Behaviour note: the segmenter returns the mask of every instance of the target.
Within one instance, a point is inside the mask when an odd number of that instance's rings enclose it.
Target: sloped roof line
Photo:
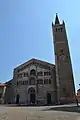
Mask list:
[[[38,62],[42,64],[43,65],[56,66],[54,64],[41,60],[33,58],[24,63],[15,68],[14,69],[14,70],[22,67],[23,66],[27,65],[33,62],[39,63]]]

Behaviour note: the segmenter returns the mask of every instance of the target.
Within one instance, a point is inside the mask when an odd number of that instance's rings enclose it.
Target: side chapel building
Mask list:
[[[52,28],[53,38],[55,57],[55,65],[47,62],[36,59],[32,59],[21,65],[15,68],[13,74],[13,79],[7,82],[6,85],[6,90],[4,99],[4,103],[8,103],[25,104],[38,104],[42,105],[49,104],[59,104],[72,103],[74,102],[75,90],[73,74],[71,60],[70,55],[69,48],[66,31],[64,20],[63,23],[60,23],[60,22],[57,14],[56,13],[55,24],[52,23]]]

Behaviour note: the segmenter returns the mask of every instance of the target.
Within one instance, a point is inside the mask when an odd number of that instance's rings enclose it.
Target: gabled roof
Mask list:
[[[4,83],[7,85],[11,85],[12,83],[12,79],[6,82]]]
[[[55,67],[55,65],[51,63],[49,63],[45,61],[40,60],[32,58],[33,59],[31,59],[24,63],[14,69],[14,70],[23,68],[24,67],[25,68],[32,63],[36,63],[41,65],[45,67],[46,66],[47,67],[51,67],[49,66],[54,67]]]

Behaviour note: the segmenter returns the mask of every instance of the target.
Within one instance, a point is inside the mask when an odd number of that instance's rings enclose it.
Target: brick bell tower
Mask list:
[[[54,45],[55,59],[56,71],[56,75],[57,91],[57,100],[58,104],[60,104],[73,103],[75,99],[75,90],[74,81],[72,68],[70,55],[68,43],[66,31],[64,20],[63,23],[60,23],[59,19],[57,14],[56,13],[55,24],[52,23],[53,40]]]

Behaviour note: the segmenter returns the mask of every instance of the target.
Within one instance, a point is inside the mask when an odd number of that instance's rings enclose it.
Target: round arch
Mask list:
[[[51,93],[47,93],[47,104],[51,104]]]
[[[28,90],[28,102],[31,104],[35,104],[36,98],[36,93],[34,88],[32,87],[31,86]]]
[[[20,95],[18,93],[16,96],[16,104],[19,104]]]
[[[37,70],[33,69],[30,71],[30,75],[32,75],[36,76],[36,71]]]

